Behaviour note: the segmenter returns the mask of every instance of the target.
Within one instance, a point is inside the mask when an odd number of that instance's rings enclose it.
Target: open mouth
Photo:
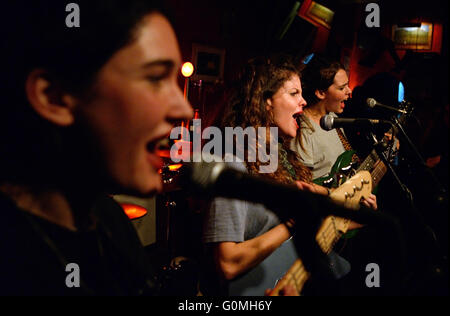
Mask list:
[[[169,155],[169,140],[168,135],[164,135],[160,137],[148,143],[147,143],[146,147],[148,155],[147,154],[147,159],[151,166],[156,170],[160,171],[164,164],[163,157],[167,157],[171,155]]]
[[[169,143],[169,139],[168,135],[164,135],[148,143],[146,147],[148,152],[153,154],[157,154],[163,151],[171,149],[170,148]]]
[[[301,112],[300,111],[298,112],[293,114],[293,117],[297,126],[298,129],[300,125],[300,123]]]

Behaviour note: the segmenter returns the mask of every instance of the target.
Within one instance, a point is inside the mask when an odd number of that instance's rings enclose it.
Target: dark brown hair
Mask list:
[[[272,113],[266,109],[266,101],[274,95],[283,85],[287,81],[296,75],[300,76],[298,71],[287,56],[273,56],[270,58],[265,58],[261,57],[250,60],[243,69],[239,76],[235,86],[232,90],[229,98],[227,111],[222,122],[222,127],[241,127],[244,129],[250,126],[254,128],[263,127],[267,128],[276,126]],[[290,139],[278,139],[281,144],[281,150],[278,151],[279,157],[278,169],[273,173],[263,174],[283,183],[292,183],[294,179],[280,160],[283,155],[283,148],[287,155],[287,161],[293,166],[299,180],[307,181],[311,181],[311,174],[308,168],[300,162],[296,153],[290,149],[289,145]],[[248,149],[243,149],[247,168],[250,173],[257,173],[261,164],[258,160],[255,162],[248,162]],[[267,137],[266,144],[257,144],[258,149],[265,145],[267,150],[271,140]]]
[[[318,103],[320,100],[315,93],[318,90],[324,92],[334,83],[334,79],[337,73],[341,69],[345,69],[341,63],[336,61],[332,61],[323,55],[315,53],[306,65],[302,64],[300,67],[302,76],[302,95],[307,102],[307,106],[312,106]],[[314,128],[307,119],[302,116],[301,119],[303,128],[308,128],[314,131]],[[305,150],[301,134],[299,129],[296,138],[303,150]]]
[[[303,66],[301,71],[302,77],[302,91],[303,96],[307,102],[308,106],[312,106],[320,101],[315,94],[315,90],[325,91],[333,84],[336,73],[341,69],[345,69],[343,65],[339,62],[330,60],[323,55],[315,54],[307,64]]]
[[[35,69],[45,69],[50,77],[61,86],[63,90],[78,96],[85,96],[94,87],[97,73],[115,52],[134,41],[136,34],[144,17],[156,11],[167,15],[165,7],[159,0],[82,0],[76,1],[81,10],[80,27],[68,28],[65,23],[67,2],[50,0],[30,1],[26,2],[7,0],[3,5],[0,15],[0,48],[5,57],[0,60],[0,93],[2,97],[0,104],[0,183],[7,182],[45,187],[56,187],[67,178],[66,173],[76,167],[85,170],[80,160],[86,156],[85,152],[66,153],[67,149],[75,148],[73,138],[85,143],[91,138],[83,136],[72,128],[59,127],[39,116],[30,106],[25,91],[26,78]],[[91,165],[93,159],[86,157],[87,165]],[[73,162],[66,157],[75,157]]]

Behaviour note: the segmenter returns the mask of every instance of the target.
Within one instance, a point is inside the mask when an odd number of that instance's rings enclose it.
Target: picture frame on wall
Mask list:
[[[305,15],[307,18],[327,28],[327,29],[331,29],[331,25],[333,20],[334,14],[334,12],[328,8],[314,1],[311,1],[311,2],[306,10]]]
[[[192,48],[192,52],[194,68],[194,73],[192,77],[193,80],[201,80],[205,82],[213,82],[222,81],[224,72],[225,50],[223,49],[208,46],[197,44],[193,44]]]
[[[393,25],[392,30],[392,41],[394,42],[396,50],[397,49],[428,50],[432,49],[433,29],[433,23],[418,23],[418,25]]]

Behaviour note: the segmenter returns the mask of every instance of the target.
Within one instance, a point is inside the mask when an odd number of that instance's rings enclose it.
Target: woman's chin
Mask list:
[[[148,182],[150,183],[146,186],[145,195],[153,195],[157,194],[162,193],[163,189],[163,185],[162,180],[160,175],[157,175],[159,176],[155,178]]]
[[[285,136],[288,138],[295,138],[297,134],[297,129],[293,130],[292,130],[288,132],[287,132]]]
[[[152,174],[144,179],[143,178],[139,179],[135,179],[134,183],[127,186],[126,191],[133,194],[133,195],[145,197],[149,197],[163,192],[163,185],[161,177],[159,174]]]

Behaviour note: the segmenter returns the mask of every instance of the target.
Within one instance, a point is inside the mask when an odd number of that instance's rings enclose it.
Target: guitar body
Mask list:
[[[340,186],[348,177],[354,174],[354,167],[356,163],[352,161],[352,158],[355,153],[354,149],[349,151],[346,151],[339,155],[332,167],[329,174],[315,179],[312,181],[316,184],[330,188],[336,188]]]
[[[372,173],[374,168],[378,167],[381,171],[379,170],[375,172],[377,178],[373,177],[373,187],[376,187],[386,171],[386,168],[384,164],[380,159],[377,152],[373,150],[360,165],[357,169],[355,168],[357,163],[352,161],[352,157],[355,152],[354,150],[349,150],[341,154],[336,160],[329,173],[322,177],[313,180],[314,183],[330,188],[337,188],[348,179],[360,171],[366,170]],[[383,155],[385,159],[392,161],[398,153],[399,145],[398,139],[391,137],[395,135],[395,131],[391,128],[380,142],[384,145]],[[398,117],[398,122],[403,122],[409,118],[413,111],[412,105],[408,102],[402,101],[400,108],[405,113]],[[369,137],[372,143],[373,139]]]
[[[269,288],[274,289],[271,295],[276,295],[285,284],[293,282],[296,288],[300,291],[307,279],[309,275],[305,270],[299,258],[293,241],[289,239],[257,266],[245,274],[229,282],[229,295],[234,296],[259,296],[264,295],[265,290]],[[371,176],[368,171],[361,171],[343,184],[331,193],[330,198],[334,201],[348,208],[357,210],[362,197],[368,196],[371,192],[372,187]],[[325,218],[321,226],[316,235],[316,240],[321,248],[325,253],[329,253],[339,238],[348,230],[349,220],[347,219],[330,216]]]
[[[270,296],[277,296],[279,292],[286,284],[290,284],[300,293],[309,276],[297,254],[295,246],[292,241],[288,240],[259,265],[244,275],[230,282],[230,295],[253,295],[257,296],[263,295],[266,289],[273,288]],[[353,162],[354,149],[343,153],[338,157],[328,175],[313,180],[314,183],[333,189],[329,197],[335,202],[356,211],[360,206],[361,199],[370,195],[386,172],[387,168],[374,149],[356,170],[356,162]],[[329,253],[333,248],[335,244],[348,230],[350,219],[328,216],[322,223],[316,235],[316,241],[324,253]],[[393,159],[398,149],[397,140],[386,146],[383,156]],[[387,139],[383,139],[383,143],[387,143]]]
[[[362,198],[366,197],[371,194],[372,188],[372,177],[369,171],[361,171],[346,181],[336,189],[331,192],[330,197],[333,201],[343,205],[347,208],[358,210],[359,206],[359,202]]]

